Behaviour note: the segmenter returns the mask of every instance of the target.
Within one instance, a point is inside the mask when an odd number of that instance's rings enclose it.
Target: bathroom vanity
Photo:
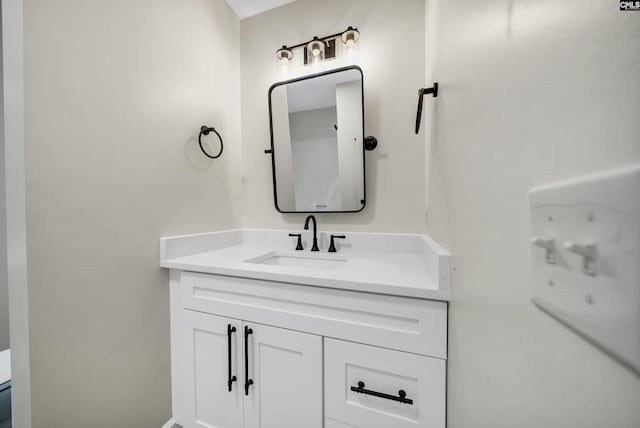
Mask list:
[[[445,427],[446,407],[447,312],[449,293],[449,254],[424,235],[346,233],[346,238],[335,243],[338,252],[328,253],[330,233],[318,234],[319,252],[311,252],[311,235],[302,234],[302,250],[296,250],[297,239],[284,231],[244,229],[161,239],[161,267],[170,268],[172,393],[174,422],[186,427],[247,428],[257,427],[292,428]]]

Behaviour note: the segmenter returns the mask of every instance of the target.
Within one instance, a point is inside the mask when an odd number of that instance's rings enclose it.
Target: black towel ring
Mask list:
[[[220,157],[223,151],[223,140],[219,133],[213,127],[201,126],[201,128],[198,139],[199,145],[202,151],[208,158],[213,159]],[[217,155],[213,156],[207,153],[204,148],[202,142],[202,135],[207,135],[211,132],[216,134],[220,141],[220,150]]]

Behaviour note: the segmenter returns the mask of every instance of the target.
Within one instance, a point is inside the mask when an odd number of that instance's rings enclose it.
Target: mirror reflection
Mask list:
[[[269,93],[274,187],[276,208],[281,212],[357,212],[364,207],[365,199],[363,131],[363,96],[362,71],[354,66],[273,85]]]

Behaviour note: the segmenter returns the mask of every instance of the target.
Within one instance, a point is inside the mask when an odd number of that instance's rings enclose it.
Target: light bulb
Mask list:
[[[321,59],[323,55],[324,49],[324,41],[319,40],[316,36],[314,39],[307,44],[307,54],[312,60]]]

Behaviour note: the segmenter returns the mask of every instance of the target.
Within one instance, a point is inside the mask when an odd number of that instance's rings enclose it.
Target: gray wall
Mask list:
[[[448,428],[529,428],[552,427],[575,428],[637,428],[640,424],[640,378],[532,305],[530,301],[530,259],[528,190],[535,185],[595,172],[640,161],[640,84],[640,15],[618,11],[618,2],[595,0],[576,1],[428,0],[428,41],[433,40],[433,78],[442,84],[432,124],[428,233],[453,252],[449,333]]]
[[[159,268],[159,237],[237,227],[236,199],[232,171],[238,171],[240,124],[239,21],[223,0],[56,1],[34,0],[25,3],[26,157],[28,262],[31,343],[33,426],[37,428],[137,427],[158,428],[170,418],[170,381],[168,273]],[[216,161],[207,160],[196,145],[197,132],[203,123],[217,127],[225,139],[225,154]]]

